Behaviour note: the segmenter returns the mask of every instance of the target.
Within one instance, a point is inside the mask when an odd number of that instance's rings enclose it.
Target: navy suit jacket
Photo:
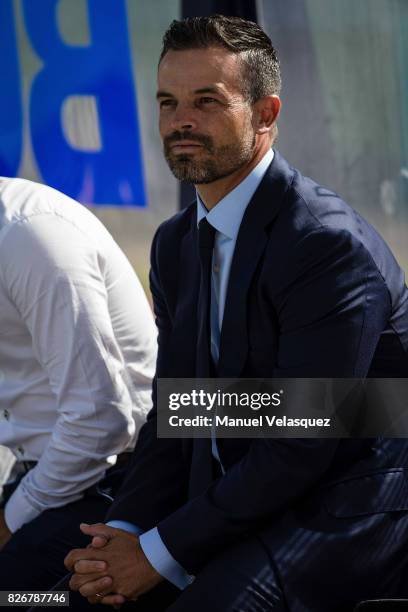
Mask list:
[[[331,597],[336,586],[350,602],[359,597],[356,582],[364,595],[396,591],[390,581],[403,563],[402,540],[408,536],[407,440],[288,439],[219,439],[218,448],[226,473],[203,489],[198,486],[204,461],[211,461],[211,454],[200,455],[193,446],[203,441],[157,439],[155,405],[141,432],[126,480],[107,518],[128,520],[147,530],[155,525],[172,555],[190,574],[197,574],[211,558],[251,533],[262,538],[276,567],[293,610],[318,610],[323,589]],[[246,210],[238,236],[231,269],[220,342],[218,377],[408,377],[408,293],[402,272],[389,249],[378,233],[337,195],[298,173],[277,153]],[[196,203],[160,225],[153,241],[151,259],[151,284],[159,336],[157,377],[194,377],[199,276],[197,249]]]

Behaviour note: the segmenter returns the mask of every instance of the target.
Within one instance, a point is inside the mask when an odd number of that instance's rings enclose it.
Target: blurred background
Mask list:
[[[336,191],[376,227],[390,245],[403,268],[408,270],[408,2],[402,0],[213,0],[0,0],[0,175],[19,176],[49,184],[90,207],[111,232],[130,259],[147,292],[149,246],[156,227],[193,198],[191,186],[179,187],[163,159],[157,127],[157,112],[155,98],[157,62],[163,33],[171,21],[183,16],[215,13],[234,14],[258,21],[269,34],[280,58],[283,78],[282,105],[277,149],[305,174]],[[9,464],[0,457],[0,471]]]

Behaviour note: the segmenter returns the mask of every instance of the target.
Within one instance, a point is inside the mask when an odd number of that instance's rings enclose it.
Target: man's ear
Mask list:
[[[271,132],[275,126],[281,107],[281,101],[278,95],[270,95],[259,99],[254,105],[254,115],[256,122],[255,128],[257,133],[260,134]]]

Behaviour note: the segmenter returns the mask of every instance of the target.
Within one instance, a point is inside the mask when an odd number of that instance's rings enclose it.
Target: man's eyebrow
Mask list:
[[[216,87],[212,87],[208,86],[210,87],[206,87],[195,90],[194,93],[197,94],[211,93],[219,95],[222,95],[222,91],[218,88]]]
[[[172,97],[174,96],[170,93],[163,90],[159,90],[156,95],[157,100],[158,99],[164,97]]]
[[[219,95],[223,95],[223,93],[219,88],[215,87],[208,86],[208,87],[199,88],[192,93],[197,94],[201,94],[210,93]],[[167,98],[171,98],[175,97],[171,93],[164,90],[158,90],[156,97],[158,99],[166,97]]]

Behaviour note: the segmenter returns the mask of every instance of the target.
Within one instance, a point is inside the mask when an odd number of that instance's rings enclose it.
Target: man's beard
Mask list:
[[[178,180],[195,184],[207,184],[230,175],[245,165],[251,158],[255,142],[255,134],[248,135],[245,141],[215,147],[211,138],[203,135],[192,135],[187,132],[177,132],[164,139],[164,154],[171,171]],[[171,151],[171,145],[175,142],[181,142],[184,140],[195,141],[202,145],[204,150],[208,152],[208,158],[195,159],[194,155],[184,154],[174,155]]]

